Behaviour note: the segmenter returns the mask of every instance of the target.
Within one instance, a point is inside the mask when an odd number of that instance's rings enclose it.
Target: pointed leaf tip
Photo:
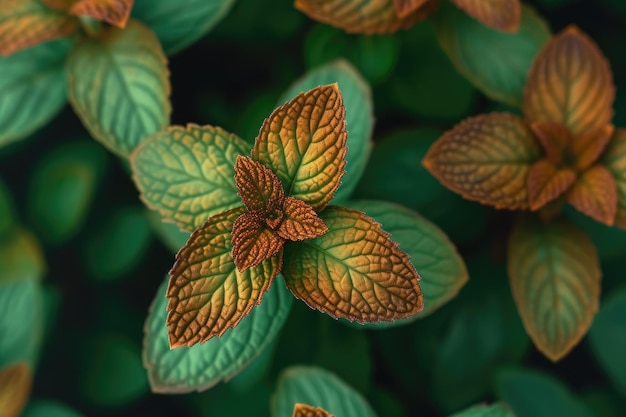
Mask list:
[[[287,197],[284,204],[283,209],[284,218],[276,231],[282,238],[295,241],[315,238],[324,234],[328,230],[325,224],[318,216],[312,207],[300,200],[291,197]]]
[[[232,239],[232,256],[239,272],[243,272],[250,268],[258,265],[265,260],[277,254],[283,247],[284,243],[284,239],[267,227],[263,219],[257,213],[251,212],[245,212],[233,222]]]
[[[307,404],[297,403],[294,407],[293,413],[293,417],[334,417],[333,415],[329,414],[326,410],[308,405]]]
[[[566,167],[560,168],[547,159],[542,159],[531,166],[527,178],[529,205],[530,209],[534,211],[538,210],[550,202],[556,199],[565,193],[572,185],[576,180],[577,175],[575,171]]]
[[[568,200],[576,209],[597,221],[612,227],[614,222],[618,207],[618,194],[616,181],[610,171],[604,166],[599,164],[590,168],[580,175],[574,186],[567,195]]]
[[[236,159],[234,176],[238,194],[241,198],[248,210],[272,210],[278,208],[282,205],[284,198],[284,193],[281,182],[275,174],[268,168],[262,164],[247,157],[239,154]]]
[[[69,10],[71,14],[84,16],[88,16],[121,28],[125,27],[129,19],[134,0],[79,0],[70,6]]]

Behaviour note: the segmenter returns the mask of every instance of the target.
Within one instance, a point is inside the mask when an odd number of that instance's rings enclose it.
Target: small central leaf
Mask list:
[[[582,174],[568,195],[568,200],[576,209],[598,221],[609,226],[613,225],[618,205],[618,198],[616,182],[611,173],[605,166],[598,164],[589,169]]]
[[[92,17],[98,20],[106,22],[110,24],[121,28],[125,27],[130,15],[134,0],[79,0],[72,5],[69,11],[72,14]]]
[[[257,265],[278,253],[283,248],[284,240],[276,234],[272,230],[267,228],[263,218],[258,213],[252,212],[245,212],[233,223],[232,238],[232,256],[239,272],[243,272],[249,268]]]
[[[300,403],[297,403],[294,408],[293,413],[293,417],[335,417],[323,409]]]
[[[235,183],[240,197],[248,210],[264,210],[282,206],[284,197],[284,193],[281,182],[271,170],[262,164],[247,157],[238,155],[235,165]],[[281,217],[276,211],[268,214],[274,218]]]
[[[576,172],[569,168],[560,168],[547,159],[543,159],[533,164],[529,171],[527,180],[528,188],[529,205],[531,210],[537,210],[559,197],[573,185],[576,179]]]
[[[614,130],[614,126],[609,124],[586,131],[575,137],[570,146],[572,155],[575,155],[575,166],[580,170],[584,170],[590,167],[596,161],[606,148],[613,136]]]
[[[283,209],[284,217],[277,231],[278,234],[285,239],[294,241],[315,238],[322,235],[327,232],[327,228],[323,221],[316,214],[312,207],[300,200],[288,196],[285,200]]]
[[[573,139],[571,133],[567,127],[560,123],[545,121],[538,122],[535,122],[530,125],[531,129],[543,147],[546,154],[547,159],[551,162],[556,165],[560,164],[564,162],[569,165],[568,161],[564,161],[565,151]]]

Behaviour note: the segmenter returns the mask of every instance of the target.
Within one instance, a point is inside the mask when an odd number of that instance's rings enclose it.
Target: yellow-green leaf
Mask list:
[[[69,12],[75,15],[88,16],[121,28],[125,27],[129,19],[134,0],[79,0],[70,7]]]
[[[282,272],[291,291],[311,307],[324,312],[335,318],[343,318],[361,323],[398,320],[414,315],[423,309],[424,301],[419,282],[420,278],[409,258],[377,223],[362,212],[338,206],[331,206],[319,214],[329,231],[318,238],[286,245],[284,252],[285,262]]]
[[[210,126],[199,126],[191,124],[186,127],[174,126],[165,131],[158,132],[142,142],[132,154],[130,160],[134,180],[141,193],[141,197],[148,207],[158,211],[165,220],[176,224],[189,233],[202,224],[211,216],[241,205],[234,179],[234,167],[237,155],[249,153],[250,146],[240,138],[221,129]]]
[[[136,21],[130,21],[125,30],[113,27],[103,29],[97,37],[85,38],[79,42],[71,52],[68,60],[67,67],[70,102],[92,136],[117,154],[127,156],[146,137],[168,126],[171,107],[169,99],[170,87],[168,76],[167,61],[158,40],[149,28]]]
[[[608,62],[599,49],[591,39],[574,26],[570,26],[556,36],[545,45],[537,56],[529,72],[524,94],[523,110],[526,118],[532,121],[550,121],[564,124],[576,135],[591,129],[601,127],[609,123],[613,115],[612,107],[615,94],[612,73]]]
[[[281,256],[275,256],[243,272],[238,271],[231,255],[231,232],[234,222],[245,210],[241,207],[211,217],[191,235],[190,239],[177,255],[175,264],[170,272],[171,276],[167,292],[169,300],[167,324],[169,328],[170,347],[190,346],[204,342],[215,336],[220,336],[230,328],[235,326],[261,299],[280,270]]]
[[[349,33],[378,34],[385,34],[408,28],[418,21],[422,20],[430,13],[437,2],[431,0],[424,6],[403,17],[399,16],[394,5],[394,0],[295,0],[295,7],[313,19],[329,24],[342,29]]]
[[[321,408],[315,407],[306,404],[298,403],[294,406],[293,417],[334,417],[325,410]]]
[[[483,24],[492,28],[507,32],[516,32],[519,28],[521,16],[521,7],[520,0],[451,0],[454,4],[465,11],[469,15],[481,22]]]
[[[1,0],[0,5],[0,56],[6,56],[22,49],[28,48],[50,40],[69,35],[78,29],[78,24],[75,18],[70,17],[64,13],[51,9],[37,0]]]
[[[491,113],[467,119],[448,131],[431,146],[422,163],[443,185],[469,199],[500,208],[515,209],[523,209],[528,207],[528,196],[526,184],[526,178],[532,163],[539,159],[541,151],[531,132],[522,119],[514,115],[506,113]]]
[[[345,110],[342,97],[337,84],[332,84],[315,88],[305,93],[300,94],[284,105],[276,109],[263,124],[252,151],[252,158],[270,168],[281,179],[286,195],[297,198],[312,206],[317,211],[322,210],[331,200],[344,172],[347,134],[345,126]]]
[[[271,170],[262,164],[247,157],[239,155],[236,160],[235,165],[234,177],[237,188],[237,192],[248,210],[271,210],[282,206],[284,198],[284,193],[281,182]]]
[[[294,241],[298,240],[311,239],[322,235],[327,232],[327,228],[323,221],[316,214],[312,207],[300,200],[291,197],[287,197],[284,202],[282,213],[283,217],[279,227],[275,230],[279,235],[285,239]]]
[[[531,217],[524,217],[518,222],[513,231],[508,246],[508,269],[512,293],[522,320],[527,332],[539,350],[551,360],[556,361],[565,356],[581,339],[585,335],[598,308],[599,301],[601,272],[595,248],[590,238],[581,230],[572,224],[564,220],[555,221],[545,224]]]
[[[621,228],[626,228],[626,129],[616,129],[610,142],[602,158],[601,163],[607,167],[615,180],[617,188],[617,211],[614,220],[614,225]]]
[[[30,394],[32,383],[32,372],[28,364],[22,362],[18,362],[0,368],[0,416],[5,417],[19,417],[27,401]]]
[[[282,248],[285,240],[279,236],[265,224],[264,219],[256,213],[250,212],[245,212],[238,217],[234,222],[232,228],[232,257],[239,272],[243,272],[249,268],[254,267],[258,265],[265,260],[277,254]]]

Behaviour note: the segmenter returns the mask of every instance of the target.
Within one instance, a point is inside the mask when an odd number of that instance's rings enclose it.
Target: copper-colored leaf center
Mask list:
[[[249,268],[257,265],[278,253],[282,248],[285,240],[267,227],[262,217],[256,212],[249,211],[242,214],[233,224],[232,237],[232,256],[238,270],[242,272]]]
[[[531,168],[528,173],[527,182],[528,189],[529,205],[531,210],[538,210],[546,204],[554,200],[566,192],[576,180],[576,172],[570,168],[565,167],[561,168],[551,162],[547,159],[542,159],[531,166]]]
[[[248,210],[262,210],[267,211],[269,217],[280,217],[275,210],[283,205],[284,193],[281,182],[275,174],[268,168],[262,164],[247,157],[238,155],[235,165],[235,183],[240,197]]]
[[[292,417],[332,417],[334,416],[323,409],[300,403],[297,403],[294,408],[293,415]]]

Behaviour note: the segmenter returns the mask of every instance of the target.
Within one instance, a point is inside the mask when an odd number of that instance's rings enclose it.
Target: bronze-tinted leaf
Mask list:
[[[32,384],[32,376],[30,366],[23,362],[16,362],[8,365],[0,369],[0,416],[5,417],[19,417],[29,397]]]
[[[605,166],[599,164],[590,168],[580,175],[574,186],[568,194],[567,199],[576,209],[598,221],[610,226],[613,225],[618,205],[618,194],[616,182],[611,173]]]
[[[598,308],[600,293],[600,282],[601,274],[599,262],[594,244],[584,232],[572,224],[563,220],[552,221],[545,224],[526,215],[514,228],[508,246],[508,270],[512,294],[527,332],[539,350],[553,361],[557,361],[567,354],[581,339],[587,331]]]
[[[582,133],[573,139],[570,152],[575,156],[576,162],[576,168],[580,170],[585,170],[595,163],[607,146],[613,136],[614,130],[614,126],[609,124],[601,127],[592,129]]]
[[[274,111],[264,122],[252,151],[252,158],[271,169],[282,182],[286,195],[301,199],[318,211],[322,210],[331,200],[335,191],[339,185],[344,172],[347,134],[345,127],[345,110],[341,94],[336,83],[315,88],[299,95]]]
[[[234,179],[238,192],[245,206],[250,210],[262,210],[281,206],[284,198],[284,193],[281,182],[271,170],[262,164],[247,157],[240,155],[236,158]]]
[[[70,7],[70,13],[76,15],[88,16],[121,28],[125,27],[130,15],[134,0],[78,0]]]
[[[621,228],[626,228],[626,129],[616,129],[610,142],[602,158],[601,163],[607,167],[615,180],[617,188],[617,194],[618,198],[616,215],[614,221],[614,225]]]
[[[527,180],[528,190],[529,206],[531,210],[537,210],[541,208],[546,204],[558,198],[574,184],[577,174],[573,169],[565,167],[559,168],[547,159],[543,159],[533,164],[529,171]]]
[[[430,0],[423,6],[403,18],[398,15],[394,6],[394,0],[295,0],[295,7],[313,19],[326,23],[344,30],[349,33],[376,34],[382,34],[393,33],[401,29],[405,29],[422,20],[437,6],[438,0]]]
[[[248,211],[244,213],[233,222],[232,237],[232,256],[239,272],[243,272],[249,268],[259,265],[263,261],[277,254],[283,248],[284,240],[273,231],[267,227],[263,218],[257,213]]]
[[[78,29],[78,21],[64,13],[52,9],[43,4],[38,0],[1,0],[0,5],[0,56],[6,56],[18,51],[50,40],[69,35]]]
[[[323,221],[319,218],[313,208],[302,201],[289,196],[284,202],[282,222],[276,232],[285,239],[294,241],[315,238],[327,232],[327,228]]]
[[[323,409],[300,403],[297,403],[294,408],[293,417],[335,417]]]
[[[67,11],[76,0],[43,0],[43,4],[44,3],[50,7],[50,8],[58,10]]]
[[[171,276],[167,290],[168,304],[168,316],[167,321],[170,344],[172,348],[191,345],[204,342],[215,336],[221,335],[230,328],[235,326],[261,299],[280,270],[281,256],[275,256],[243,272],[238,272],[231,255],[231,233],[234,221],[246,211],[242,206],[211,217],[201,226],[195,230],[183,248],[178,252],[174,266],[170,272]]]
[[[337,206],[331,206],[319,214],[329,231],[316,239],[289,243],[284,250],[285,261],[282,273],[290,290],[311,307],[324,312],[335,318],[342,318],[363,323],[368,322],[391,321],[412,316],[423,309],[423,296],[419,283],[420,278],[409,258],[379,225],[376,221],[359,211]]]
[[[485,25],[502,31],[511,32],[517,32],[520,24],[521,16],[521,7],[520,0],[452,0],[452,2],[471,16]]]
[[[431,146],[422,163],[443,185],[469,199],[500,208],[515,209],[523,209],[528,207],[526,177],[532,163],[539,159],[541,152],[540,148],[532,133],[521,118],[507,113],[492,113],[467,119],[447,132]]]
[[[430,0],[393,0],[394,7],[396,14],[399,18],[405,18],[410,15],[421,7]]]
[[[609,123],[613,115],[612,106],[615,94],[611,70],[606,59],[592,40],[574,26],[570,26],[547,43],[538,54],[530,70],[524,96],[523,108],[526,118],[532,121],[550,121],[564,124],[576,135],[591,129],[600,127]]]
[[[541,144],[546,154],[547,159],[554,164],[561,164],[566,150],[573,140],[571,133],[567,127],[560,123],[545,121],[541,121],[539,122],[535,122],[530,125],[531,129]]]

